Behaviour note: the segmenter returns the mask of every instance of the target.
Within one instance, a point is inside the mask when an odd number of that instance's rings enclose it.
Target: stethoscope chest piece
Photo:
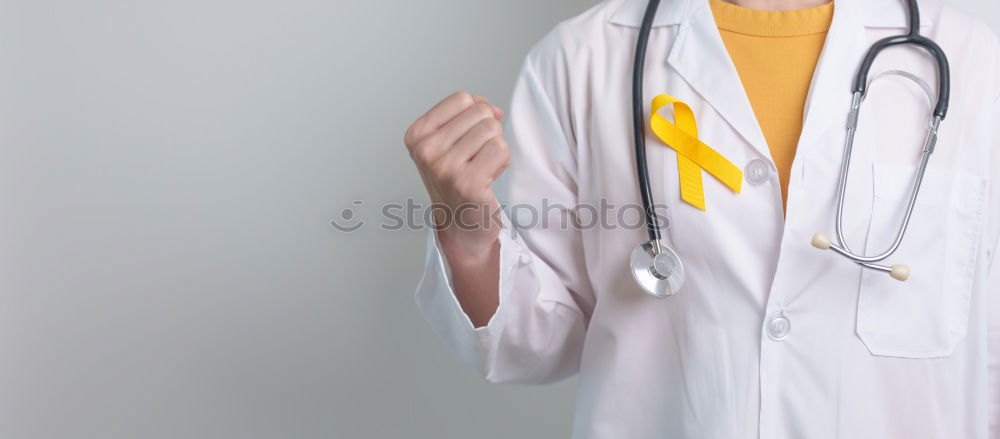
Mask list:
[[[658,298],[667,298],[677,293],[684,283],[685,273],[683,265],[676,252],[661,241],[647,241],[637,246],[632,252],[629,259],[629,265],[633,276],[644,292]]]

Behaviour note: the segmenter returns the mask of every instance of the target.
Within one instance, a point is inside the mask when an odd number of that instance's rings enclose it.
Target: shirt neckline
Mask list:
[[[720,0],[709,0],[716,23],[719,29],[753,36],[772,37],[790,37],[817,34],[828,32],[833,15],[834,5],[833,1],[817,7],[803,9],[776,11],[752,9],[739,6]]]

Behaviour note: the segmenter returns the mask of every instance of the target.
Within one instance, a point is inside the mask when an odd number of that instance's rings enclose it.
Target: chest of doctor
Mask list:
[[[646,99],[666,92],[688,103],[696,115],[699,138],[745,171],[742,191],[738,194],[704,174],[705,212],[681,201],[676,153],[651,134],[647,137],[650,178],[658,210],[665,219],[664,237],[679,254],[686,268],[685,286],[678,295],[660,303],[641,294],[622,267],[634,244],[645,240],[630,137],[631,121],[628,104],[630,52],[591,46],[563,58],[568,76],[560,86],[573,98],[564,103],[575,144],[579,204],[617,208],[613,226],[583,230],[584,256],[596,298],[592,322],[600,324],[602,312],[636,316],[623,325],[656,332],[665,325],[680,333],[714,331],[712,325],[760,328],[759,337],[785,337],[796,329],[821,328],[824,337],[811,339],[817,343],[852,343],[844,349],[862,349],[875,356],[930,358],[949,356],[965,337],[977,304],[973,293],[975,284],[982,281],[990,255],[983,244],[987,234],[992,138],[991,78],[983,77],[958,41],[945,35],[932,36],[953,55],[951,110],[943,124],[903,242],[887,264],[908,264],[913,274],[904,283],[810,246],[813,233],[834,231],[838,181],[851,102],[851,87],[858,62],[871,43],[900,29],[874,26],[855,39],[829,40],[818,65],[806,105],[803,130],[789,179],[787,215],[783,210],[778,177],[752,109],[733,66],[720,42],[681,25],[653,29],[645,77]],[[858,253],[874,254],[890,246],[902,220],[933,108],[922,88],[905,79],[886,77],[872,86],[863,106],[845,195],[844,232],[848,245]],[[878,58],[871,72],[900,68],[935,85],[935,64],[925,53],[910,46],[888,50]],[[627,47],[629,28],[609,37],[608,46]],[[786,318],[773,324],[775,315]]]

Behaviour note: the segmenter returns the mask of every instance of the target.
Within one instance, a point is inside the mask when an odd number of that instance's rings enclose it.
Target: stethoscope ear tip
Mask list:
[[[816,232],[813,237],[811,243],[816,248],[824,250],[829,249],[832,243],[830,237],[826,234],[822,232]]]
[[[894,279],[901,281],[906,281],[910,275],[910,269],[908,265],[904,264],[895,264],[891,266],[890,276]]]

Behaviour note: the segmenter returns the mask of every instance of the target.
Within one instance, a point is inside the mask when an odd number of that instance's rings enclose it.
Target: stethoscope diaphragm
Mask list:
[[[684,283],[685,273],[683,264],[676,252],[662,241],[649,241],[639,244],[632,252],[629,259],[630,270],[635,280],[645,293],[658,298],[667,298],[677,293]]]

